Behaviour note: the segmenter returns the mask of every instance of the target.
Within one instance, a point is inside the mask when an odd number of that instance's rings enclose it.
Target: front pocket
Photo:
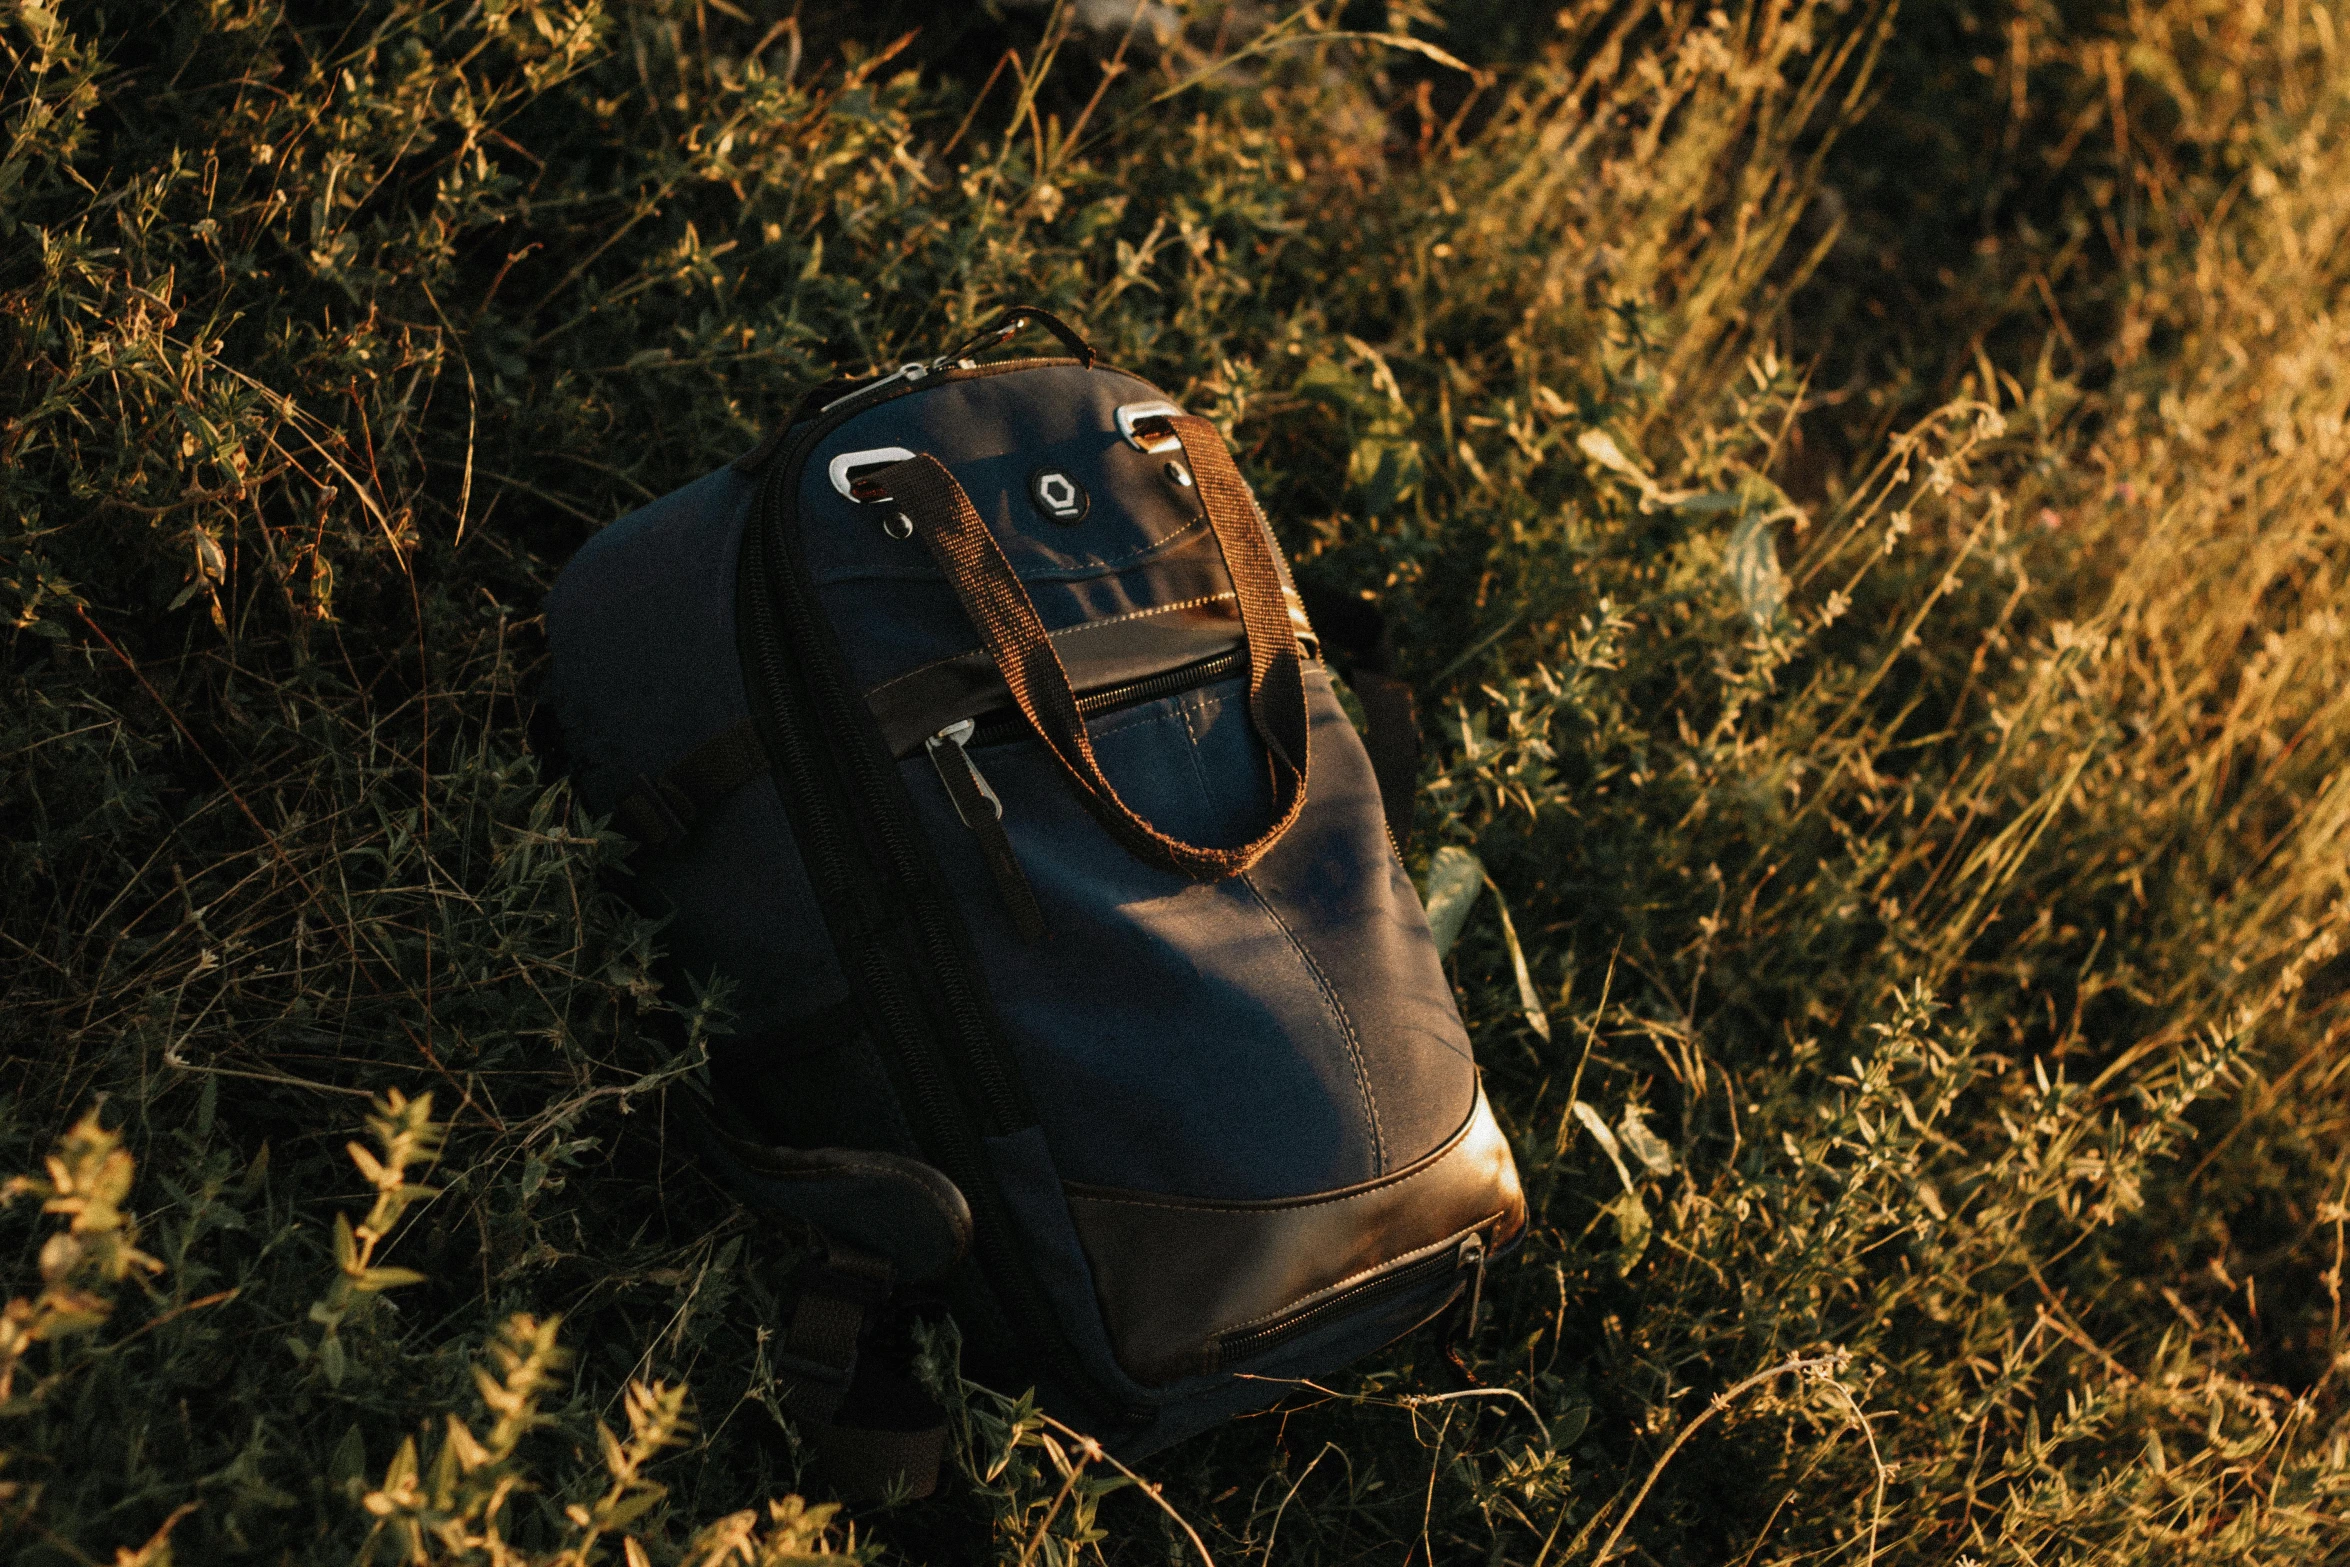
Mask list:
[[[1379,1175],[1384,1167],[1359,1049],[1344,1011],[1313,958],[1268,907],[1251,876],[1204,884],[1142,863],[1107,835],[1039,742],[1025,739],[969,752],[1005,809],[1001,822],[1050,935],[1039,944],[1020,941],[977,835],[966,827],[927,755],[901,764],[1060,1169],[1076,1181],[1221,1198],[1269,1198],[1327,1189]],[[1165,831],[1202,844],[1242,844],[1263,828],[1272,793],[1238,680],[1099,716],[1087,725],[1104,771],[1132,808]]]
[[[1470,1118],[1444,1146],[1409,1168],[1377,1181],[1285,1202],[1194,1202],[1153,1193],[1064,1186],[1118,1360],[1142,1383],[1159,1384],[1267,1354],[1292,1340],[1351,1317],[1373,1317],[1437,1290],[1442,1273],[1455,1265],[1472,1235],[1480,1252],[1508,1245],[1524,1226],[1524,1203],[1506,1141],[1481,1095]]]
[[[1346,1317],[1368,1315],[1420,1295],[1432,1295],[1439,1286],[1451,1285],[1431,1309],[1440,1310],[1456,1298],[1470,1270],[1483,1267],[1485,1253],[1483,1223],[1359,1279],[1341,1284],[1286,1309],[1267,1321],[1223,1332],[1210,1341],[1206,1370],[1223,1370],[1238,1366]]]

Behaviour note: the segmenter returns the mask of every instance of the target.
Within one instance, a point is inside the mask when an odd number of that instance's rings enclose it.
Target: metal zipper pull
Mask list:
[[[1481,1231],[1473,1231],[1461,1242],[1456,1255],[1456,1268],[1460,1270],[1474,1270],[1470,1288],[1470,1298],[1467,1309],[1465,1336],[1473,1338],[1478,1324],[1487,1257],[1486,1245]]]
[[[976,720],[966,718],[944,728],[924,743],[960,820],[975,836],[1003,901],[1023,942],[1041,942],[1048,933],[1040,907],[1003,824],[1003,803],[970,757],[967,746],[976,729]]]
[[[818,411],[819,416],[854,399],[879,390],[901,380],[911,382],[919,380],[931,372],[932,366],[919,361],[903,363],[891,374],[856,388],[825,404]]]

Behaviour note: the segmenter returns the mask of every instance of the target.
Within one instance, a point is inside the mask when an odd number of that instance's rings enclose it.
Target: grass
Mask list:
[[[0,1257],[0,1548],[24,1563],[210,1561],[1110,1561],[2002,1564],[2340,1561],[2350,1469],[2341,1278],[2350,1215],[2345,542],[2350,86],[2340,5],[1959,3],[1449,4],[1007,9],[538,0],[182,0],[139,8],[12,1],[0,34],[0,590],[11,628],[0,717],[0,1064]],[[739,454],[804,385],[943,344],[1004,298],[1037,299],[1229,430],[1305,577],[1388,606],[1429,730],[1415,870],[1456,849],[1491,877],[1450,961],[1538,1218],[1525,1251],[1490,1277],[1465,1386],[1423,1337],[1150,1463],[1139,1486],[1016,1395],[960,1383],[947,1335],[929,1364],[955,1401],[957,1478],[938,1501],[840,1513],[810,1488],[767,1369],[788,1241],[749,1224],[664,1137],[661,1104],[725,1009],[658,989],[660,938],[608,892],[615,853],[523,744],[541,595],[571,549],[610,518]]]

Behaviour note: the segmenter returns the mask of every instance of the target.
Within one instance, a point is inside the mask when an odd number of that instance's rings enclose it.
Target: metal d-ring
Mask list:
[[[1137,433],[1137,425],[1143,421],[1156,418],[1172,419],[1182,416],[1183,410],[1170,402],[1154,401],[1121,405],[1115,410],[1114,418],[1120,436],[1138,450],[1154,454],[1174,451],[1180,449],[1180,441],[1170,433],[1151,441]]]
[[[845,498],[859,504],[873,504],[888,497],[881,495],[859,495],[853,476],[855,470],[885,466],[893,463],[912,459],[917,454],[907,449],[893,446],[845,453],[830,459],[827,471],[832,487]]]

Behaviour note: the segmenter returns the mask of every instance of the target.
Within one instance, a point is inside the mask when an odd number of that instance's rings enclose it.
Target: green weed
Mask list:
[[[2340,1292],[2350,1191],[2343,994],[2350,747],[2343,536],[2350,157],[2340,8],[1761,1],[1731,11],[1648,3],[938,8],[619,0],[178,0],[137,10],[15,0],[0,28],[0,602],[5,611],[0,1163],[17,1172],[0,1213],[0,1540],[13,1559],[777,1563],[804,1559],[2000,1563],[2340,1560],[2350,1470]],[[724,997],[662,994],[659,933],[609,892],[618,841],[581,820],[522,739],[546,586],[594,528],[745,450],[807,385],[947,343],[1005,298],[1038,300],[1228,429],[1306,579],[1382,601],[1430,742],[1415,855],[1537,1222],[1451,1351],[1424,1335],[1129,1474],[1012,1390],[966,1384],[945,1331],[924,1358],[958,1425],[948,1493],[848,1519],[817,1497],[767,1366],[794,1243],[739,1214],[663,1135],[663,1098],[726,1024]]]

